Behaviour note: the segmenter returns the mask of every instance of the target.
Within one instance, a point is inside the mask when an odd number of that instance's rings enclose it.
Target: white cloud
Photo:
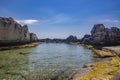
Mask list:
[[[24,24],[33,24],[39,21],[37,20],[32,19],[28,19],[26,20],[15,20],[19,23]]]
[[[105,20],[101,20],[101,22],[113,23],[117,23],[120,22],[120,20],[116,20],[108,19],[103,19]]]

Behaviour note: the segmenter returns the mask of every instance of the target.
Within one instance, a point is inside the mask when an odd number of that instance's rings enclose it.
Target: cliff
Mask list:
[[[32,33],[30,33],[30,40],[31,42],[38,41],[38,38],[36,34]]]
[[[9,17],[9,18],[0,17],[0,46],[7,45],[12,45],[21,44],[33,41],[37,41],[38,40],[37,36],[34,35],[36,34],[33,35],[32,36],[30,32],[29,34],[28,26],[26,25],[22,26],[16,22],[13,18]]]
[[[94,25],[93,29],[91,31],[91,35],[85,35],[81,40],[82,43],[87,44],[98,45],[105,46],[116,45],[120,45],[120,29],[116,27],[111,27],[110,29],[108,28],[104,28],[106,27],[102,24],[97,24],[95,25]]]

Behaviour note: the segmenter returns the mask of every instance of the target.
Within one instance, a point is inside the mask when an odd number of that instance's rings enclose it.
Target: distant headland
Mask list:
[[[120,29],[116,27],[111,27],[110,29],[108,28],[104,28],[106,27],[102,24],[95,24],[92,29],[91,32],[91,34],[88,34],[84,35],[84,37],[80,39],[79,39],[75,36],[71,35],[65,39],[50,39],[48,38],[44,39],[40,39],[41,42],[48,42],[46,43],[50,42],[61,43],[61,42],[65,43],[76,42],[80,42],[82,44],[92,45],[97,46],[107,46],[120,45]]]

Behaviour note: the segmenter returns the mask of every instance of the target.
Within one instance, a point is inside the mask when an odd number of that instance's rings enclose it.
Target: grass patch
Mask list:
[[[112,77],[119,69],[120,71],[120,66],[119,65],[120,59],[116,57],[112,58],[110,61],[106,62],[108,61],[104,62],[100,62],[96,63],[91,72],[90,72],[82,77],[79,77],[74,80],[87,80],[100,79],[108,79]]]

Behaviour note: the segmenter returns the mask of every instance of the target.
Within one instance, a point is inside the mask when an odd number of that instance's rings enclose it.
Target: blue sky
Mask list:
[[[89,34],[94,24],[103,23],[106,27],[110,27],[115,26],[120,27],[120,0],[0,0],[0,16],[3,17],[12,17],[17,21],[22,24],[27,24],[29,27],[30,32],[33,32],[37,34],[39,38],[65,38],[69,36],[70,35],[74,35],[80,38],[85,34]]]

